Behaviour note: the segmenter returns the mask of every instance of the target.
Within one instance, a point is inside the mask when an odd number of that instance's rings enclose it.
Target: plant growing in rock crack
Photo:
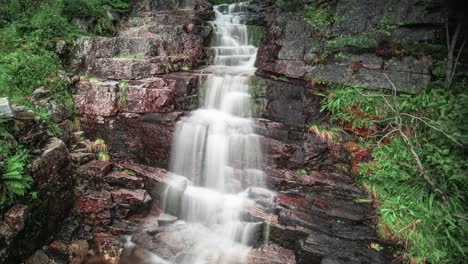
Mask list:
[[[339,140],[340,136],[340,129],[336,127],[330,127],[330,126],[326,124],[313,123],[308,126],[308,131],[318,136],[322,141],[326,142],[329,147],[331,147],[336,140]]]
[[[190,67],[186,65],[184,65],[180,67],[180,70],[185,71],[190,71]]]
[[[119,94],[118,92],[119,99],[119,103],[121,108],[125,108],[126,106],[126,101],[125,92],[128,85],[128,82],[126,81],[120,81],[119,84]]]
[[[28,152],[23,149],[19,149],[11,156],[5,160],[4,166],[3,170],[0,166],[1,171],[0,184],[0,204],[4,204],[8,199],[13,200],[17,196],[24,196],[27,192],[32,186],[33,179],[27,174],[26,170],[26,166],[28,159]]]
[[[164,65],[165,73],[167,74],[171,72],[172,70],[173,72],[173,68],[171,64],[169,63],[165,63]]]
[[[144,57],[143,55],[139,54],[120,54],[114,57],[119,58],[137,59],[143,59]]]
[[[295,171],[297,172],[296,173],[300,175],[306,175],[307,173],[306,169],[299,169]]]

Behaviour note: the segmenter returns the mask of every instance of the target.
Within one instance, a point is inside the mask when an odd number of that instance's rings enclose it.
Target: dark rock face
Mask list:
[[[285,82],[281,82],[269,80],[266,80],[267,87],[266,92],[266,96],[268,101],[266,109],[266,116],[271,120],[283,123],[284,125],[301,129],[305,127],[310,122],[319,118],[320,113],[319,109],[320,105],[320,98],[314,95],[311,89],[302,85],[297,85]]]
[[[15,119],[14,121],[24,126],[20,134],[16,135],[21,141],[30,142],[31,146],[37,148],[28,166],[28,172],[34,180],[35,188],[38,198],[27,206],[21,205],[16,205],[11,208],[4,214],[2,223],[0,225],[0,241],[1,247],[5,250],[0,253],[0,261],[7,263],[14,263],[26,256],[30,255],[48,239],[57,229],[57,223],[60,223],[68,214],[72,206],[72,182],[71,178],[72,172],[69,161],[69,152],[63,141],[57,138],[50,137],[40,132],[40,128],[33,120],[30,124],[24,123],[27,118],[20,121]],[[40,255],[36,258],[42,259]]]
[[[444,16],[438,11],[416,1],[408,1],[404,3],[389,1],[383,4],[378,1],[338,1],[336,8],[332,9],[332,15],[338,18],[332,27],[326,30],[331,32],[332,39],[347,38],[363,39],[376,42],[369,47],[350,44],[344,47],[336,49],[327,48],[323,38],[314,29],[303,20],[276,9],[269,2],[261,4],[257,1],[251,1],[250,10],[262,10],[269,13],[263,16],[255,15],[266,28],[266,33],[258,53],[257,67],[260,72],[282,75],[294,78],[307,78],[372,88],[394,89],[384,74],[388,76],[400,92],[416,93],[431,81],[432,63],[430,56],[420,56],[396,55],[396,48],[390,45],[391,52],[384,56],[379,49],[379,43],[383,41],[382,37],[368,35],[374,30],[381,29],[381,23],[395,26],[388,30],[388,42],[403,45],[410,45],[421,42],[438,43],[443,27]],[[338,58],[333,55],[339,53],[343,55]]]

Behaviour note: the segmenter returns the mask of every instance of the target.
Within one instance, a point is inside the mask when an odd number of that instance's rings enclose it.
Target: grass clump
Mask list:
[[[10,121],[0,120],[0,207],[13,202],[16,198],[24,196],[28,193],[32,186],[32,178],[26,173],[26,165],[28,164],[29,154],[25,148],[17,143],[13,135],[14,133],[14,127]]]

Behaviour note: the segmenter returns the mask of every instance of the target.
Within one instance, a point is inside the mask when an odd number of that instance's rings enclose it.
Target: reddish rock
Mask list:
[[[105,181],[110,184],[117,185],[131,189],[140,189],[144,187],[143,179],[140,178],[129,174],[125,172],[121,171],[113,171],[105,176]]]
[[[79,167],[77,170],[77,174],[79,178],[86,179],[97,179],[102,180],[106,175],[112,171],[113,164],[111,162],[105,161],[99,161],[95,160],[88,163],[84,165]]]
[[[78,113],[82,115],[104,116],[105,117],[109,116],[113,116],[117,113],[119,108],[118,101],[119,83],[114,81],[98,82],[90,82],[82,81],[77,84],[77,92],[74,96],[74,104],[77,109]]]
[[[10,227],[13,231],[18,232],[22,230],[24,228],[26,220],[27,220],[29,212],[28,207],[24,205],[15,205],[15,206],[8,210],[4,215],[4,220]]]
[[[75,210],[80,213],[98,213],[110,208],[112,204],[111,193],[107,191],[92,191],[85,195],[80,196],[77,201],[75,205]]]
[[[276,244],[269,244],[257,249],[252,250],[249,254],[247,263],[252,264],[263,264],[267,263],[272,264],[296,264],[294,252],[291,250],[283,248]]]
[[[131,82],[125,90],[125,107],[122,111],[134,113],[150,113],[157,112],[161,113],[173,111],[174,107],[172,103],[173,97],[172,91],[168,88],[163,80],[158,78],[151,79],[145,79]]]
[[[167,171],[163,169],[136,164],[129,164],[127,163],[122,165],[123,168],[130,170],[136,173],[136,175],[144,180],[147,191],[148,190],[151,197],[156,200],[160,200],[162,191],[164,190],[167,185],[165,183]]]
[[[112,191],[112,197],[115,203],[120,204],[126,204],[139,206],[147,204],[151,199],[151,198],[145,190],[140,189],[136,190],[123,189],[120,189]]]
[[[172,139],[174,128],[175,122],[166,122],[146,122],[142,125],[141,136],[142,145],[143,145],[141,156],[143,162],[150,165],[154,165],[160,167],[167,167],[169,161],[170,149],[172,145]]]

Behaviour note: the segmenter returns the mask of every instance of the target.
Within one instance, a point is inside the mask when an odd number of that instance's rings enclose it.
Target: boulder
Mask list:
[[[145,190],[140,189],[136,190],[122,189],[118,189],[111,191],[113,200],[113,201],[118,204],[127,204],[132,206],[133,207],[139,207],[147,205],[151,200],[151,198]]]
[[[10,106],[9,101],[7,97],[0,97],[0,118],[5,118],[5,119],[14,117],[14,114]]]

